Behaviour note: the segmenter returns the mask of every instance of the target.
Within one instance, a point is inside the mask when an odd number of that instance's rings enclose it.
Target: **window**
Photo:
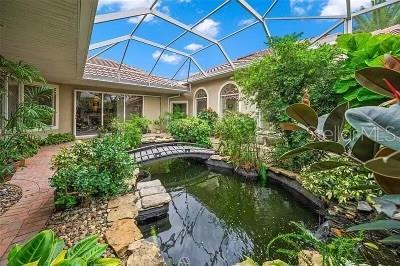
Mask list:
[[[198,89],[195,95],[195,106],[196,114],[198,114],[203,111],[206,110],[207,110],[207,100],[208,102],[207,96],[207,92],[203,89]]]
[[[233,84],[226,84],[222,89],[220,93],[220,97],[221,109],[222,113],[225,113],[227,111],[239,111],[239,91],[237,87]]]
[[[24,88],[24,101],[28,101],[28,100],[36,104],[41,105],[49,106],[49,107],[53,108],[53,113],[52,117],[44,118],[42,122],[47,125],[51,127],[56,127],[57,125],[56,117],[57,103],[57,89],[55,88],[49,87],[50,89],[49,90],[45,90],[41,89],[41,86],[25,85]]]
[[[103,124],[106,128],[110,126],[112,121],[116,118],[120,120],[120,121],[124,121],[124,95],[107,94],[103,94]]]
[[[75,134],[78,136],[83,136],[96,135],[100,127],[108,128],[113,120],[116,118],[122,121],[128,120],[130,116],[134,114],[141,116],[143,115],[143,96],[107,93],[88,91],[76,91],[75,98],[75,122],[74,120]]]
[[[142,96],[126,95],[125,102],[125,115],[126,119],[130,119],[128,118],[133,115],[143,116],[143,98]]]

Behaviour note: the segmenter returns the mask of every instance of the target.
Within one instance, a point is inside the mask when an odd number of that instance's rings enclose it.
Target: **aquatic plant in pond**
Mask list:
[[[285,191],[277,187],[262,187],[257,184],[242,183],[236,176],[216,173],[208,170],[205,166],[194,162],[182,160],[170,160],[148,166],[154,180],[159,178],[162,183],[170,192],[172,199],[169,208],[169,217],[156,222],[157,228],[157,239],[166,260],[177,264],[180,258],[187,257],[192,265],[226,265],[232,265],[243,260],[248,256],[261,263],[267,259],[266,251],[268,242],[280,233],[292,232],[295,228],[287,222],[291,220],[305,223],[308,228],[314,227],[317,223],[317,218],[310,210],[303,206]],[[151,225],[144,225],[142,230],[149,230],[149,237]]]

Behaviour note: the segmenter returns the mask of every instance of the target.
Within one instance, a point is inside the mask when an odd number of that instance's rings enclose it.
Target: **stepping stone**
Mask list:
[[[165,193],[166,191],[166,189],[162,186],[156,186],[154,187],[150,187],[139,190],[140,196],[143,197],[151,195]]]
[[[158,207],[162,206],[170,202],[171,200],[171,198],[169,194],[167,193],[162,193],[160,194],[152,195],[144,197],[141,200],[141,204],[143,209],[146,209]]]
[[[128,258],[126,265],[129,266],[146,266],[150,265],[155,266],[162,266],[166,265],[166,264],[160,250],[157,245],[149,241],[145,240],[139,240],[129,245],[128,250],[132,253]]]
[[[160,181],[160,180],[156,179],[158,180],[154,180],[145,182],[141,182],[137,183],[137,187],[135,187],[139,190],[144,189],[142,188],[147,188],[156,186],[160,186],[162,185]]]
[[[117,254],[119,256],[123,256],[131,243],[142,238],[143,236],[139,228],[135,224],[133,219],[125,219],[114,222],[111,227],[106,230],[105,235],[106,241]]]
[[[111,209],[109,213],[108,212],[107,221],[110,222],[114,222],[123,219],[130,218],[128,219],[133,219],[137,217],[138,215],[138,209],[137,209],[135,204],[132,203],[126,204],[121,205],[116,208]]]
[[[141,225],[143,224],[150,219],[152,219],[158,217],[158,218],[162,217],[166,217],[168,213],[169,207],[169,206],[170,205],[166,204],[165,205],[158,207],[146,209],[141,209],[137,218],[137,220]]]

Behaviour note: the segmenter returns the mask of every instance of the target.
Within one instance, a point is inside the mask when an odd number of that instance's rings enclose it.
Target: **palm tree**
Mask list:
[[[400,3],[396,3],[382,8],[377,9],[365,14],[360,15],[354,18],[355,26],[355,32],[369,32],[380,29],[383,29],[400,23]],[[385,0],[372,0],[371,3],[374,6],[387,1]]]

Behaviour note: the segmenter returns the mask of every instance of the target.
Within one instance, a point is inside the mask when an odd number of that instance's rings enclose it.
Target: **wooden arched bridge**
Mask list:
[[[201,147],[197,144],[184,142],[170,142],[168,143],[164,143],[145,146],[130,151],[131,156],[134,158],[137,163],[143,165],[154,161],[170,159],[177,158],[197,158],[201,159],[206,160],[215,153],[213,150]]]

